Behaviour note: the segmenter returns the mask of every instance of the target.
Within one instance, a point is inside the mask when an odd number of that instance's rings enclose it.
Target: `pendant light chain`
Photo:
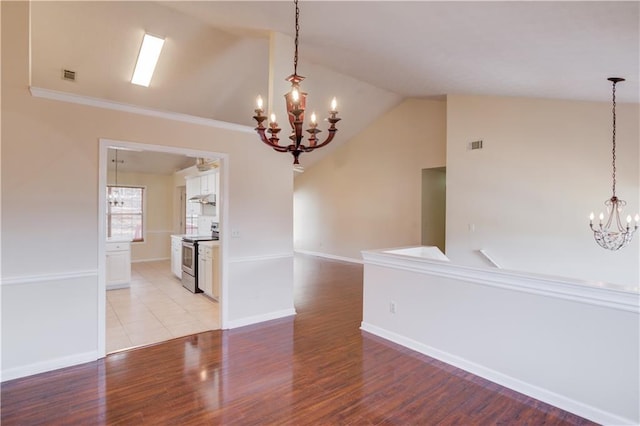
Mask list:
[[[631,241],[635,232],[640,226],[640,215],[635,213],[635,225],[632,227],[631,223],[633,219],[631,215],[626,216],[626,226],[621,219],[623,209],[626,205],[626,202],[616,196],[616,88],[616,84],[626,80],[617,76],[606,79],[612,83],[612,196],[604,202],[607,209],[607,217],[602,211],[599,216],[599,222],[594,224],[595,216],[593,212],[589,215],[590,220],[589,225],[594,235],[596,241],[602,248],[614,251],[618,250],[628,245]]]
[[[298,54],[298,50],[299,28],[299,13],[298,0],[294,0],[295,8],[295,40],[294,63],[294,75],[297,75]]]
[[[616,188],[616,100],[615,95],[616,85],[617,81],[614,81],[612,91],[612,102],[613,106],[612,109],[613,125],[612,136],[612,183],[613,181],[612,190],[612,194],[615,198]]]
[[[118,187],[118,151],[116,148],[115,153],[115,186]]]

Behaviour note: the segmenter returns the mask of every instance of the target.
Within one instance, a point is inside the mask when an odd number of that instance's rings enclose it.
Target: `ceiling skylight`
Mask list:
[[[164,43],[164,39],[145,33],[131,82],[134,84],[148,87],[152,77],[161,51]]]

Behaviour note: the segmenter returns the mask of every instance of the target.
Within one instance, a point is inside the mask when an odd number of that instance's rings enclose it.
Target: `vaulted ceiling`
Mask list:
[[[474,94],[610,101],[609,76],[622,76],[629,80],[618,87],[619,102],[638,102],[640,90],[640,3],[634,1],[500,2],[300,1],[300,64],[314,64],[385,92],[384,109],[404,97],[440,97],[447,94]],[[293,35],[294,3],[281,1],[75,2],[42,2],[32,2],[32,85],[50,89],[251,126],[255,95],[268,93],[269,31]],[[166,37],[166,43],[149,89],[131,84],[130,80],[144,31]],[[372,99],[360,103],[350,98],[341,111],[344,125],[350,120],[362,126],[375,117],[357,117],[380,113],[366,108]],[[76,83],[62,80],[62,68],[77,71]],[[356,89],[351,98],[366,89]],[[310,83],[315,76],[304,74]]]

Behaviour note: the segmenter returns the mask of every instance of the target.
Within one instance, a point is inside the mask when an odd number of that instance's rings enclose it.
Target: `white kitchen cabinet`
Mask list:
[[[186,210],[187,216],[202,215],[217,215],[217,211],[215,206],[206,204],[204,205],[197,201],[190,201],[192,198],[202,196],[210,196],[205,199],[208,201],[215,202],[217,198],[217,172],[212,172],[202,175],[186,177],[186,189],[187,201],[188,199]]]
[[[219,251],[219,245],[213,245],[211,254],[212,258],[212,270],[211,268],[212,276],[212,293],[211,297],[219,301],[220,293],[220,283],[219,266],[220,262]]]
[[[211,172],[203,175],[193,176],[186,177],[186,187],[187,197],[190,198],[194,196],[202,195],[215,194],[217,186],[217,172]]]
[[[186,208],[186,212],[187,216],[201,215],[201,204],[198,202],[191,201],[192,198],[201,195],[201,180],[199,176],[195,176],[191,177],[186,177],[186,195],[187,199]]]
[[[201,180],[199,176],[191,176],[186,178],[186,191],[187,199],[201,194]]]
[[[212,276],[212,263],[211,248],[208,244],[200,243],[198,247],[198,287],[208,296],[212,297],[213,293]]]
[[[186,195],[187,199],[186,206],[186,216],[196,216],[201,214],[202,205],[198,202],[191,201],[192,198],[201,195],[201,180],[199,176],[195,176],[191,177],[186,177]]]
[[[122,288],[126,288],[130,286],[131,276],[131,257],[130,242],[126,241],[127,242],[108,242],[106,245],[106,286],[107,290]]]
[[[182,278],[182,237],[173,235],[171,237],[171,270],[174,275],[180,279]]]
[[[216,177],[215,173],[211,173],[201,176],[201,194],[210,194],[215,193],[215,177]]]
[[[206,175],[201,176],[201,189],[203,195],[208,195],[207,199],[210,201],[215,203],[215,205],[211,205],[207,204],[203,205],[202,210],[202,215],[213,216],[218,216],[218,184],[218,172],[213,172]]]

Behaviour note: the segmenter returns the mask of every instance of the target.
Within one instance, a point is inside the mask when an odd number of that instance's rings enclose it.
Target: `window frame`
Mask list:
[[[108,199],[111,188],[118,188],[139,189],[141,192],[141,200],[140,213],[116,213],[115,216],[122,215],[139,215],[141,222],[140,238],[135,238],[135,231],[134,234],[134,238],[130,239],[132,243],[144,243],[146,239],[146,212],[147,208],[146,204],[147,190],[146,186],[136,185],[106,185],[106,200],[107,198],[105,213],[105,221],[106,239],[108,240],[113,237],[110,236],[112,227],[111,225],[112,221],[111,218],[114,214],[111,212],[112,206],[109,204]]]

